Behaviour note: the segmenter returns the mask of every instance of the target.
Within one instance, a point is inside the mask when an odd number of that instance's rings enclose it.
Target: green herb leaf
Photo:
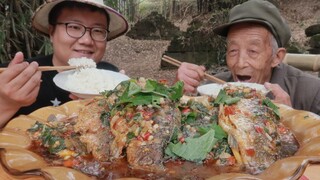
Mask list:
[[[186,115],[182,115],[182,116],[181,120],[182,124],[191,124],[195,122],[196,122],[197,113],[195,112],[191,112]]]
[[[267,98],[263,100],[262,103],[272,109],[273,111],[276,115],[279,120],[280,118],[280,116],[279,107],[278,107],[268,98]]]
[[[222,140],[223,138],[227,138],[228,134],[223,130],[221,126],[220,126],[215,123],[212,124],[207,126],[203,126],[199,127],[198,131],[200,134],[201,135],[205,134],[212,129],[216,132],[215,133],[214,137],[218,139],[218,140]]]
[[[172,156],[172,153],[177,156],[192,162],[200,162],[206,158],[207,154],[211,151],[215,144],[216,144],[217,140],[215,137],[214,139],[215,131],[212,129],[207,132],[207,133],[200,137],[196,138],[186,138],[185,140],[185,144],[180,142],[176,144],[170,143],[168,147],[169,149],[164,152],[169,153],[166,155]]]
[[[220,90],[217,97],[214,102],[214,104],[224,104],[225,101],[228,97],[228,95],[227,95],[225,90],[221,89],[223,90]]]
[[[144,88],[142,88],[138,85],[136,80],[130,80],[127,84],[123,83],[124,87],[127,86],[127,87],[124,91],[124,92],[119,98],[120,100],[118,101],[116,106],[125,103],[131,104],[135,106],[138,105],[147,105],[151,104],[155,106],[160,105],[161,99],[162,98],[168,98],[174,101],[179,99],[182,97],[183,93],[183,83],[179,81],[174,86],[170,87],[168,87],[154,80],[147,80]]]
[[[226,99],[225,100],[225,104],[228,105],[234,104],[241,100],[241,98],[239,97],[232,97],[234,98],[231,97]]]
[[[214,104],[225,104],[229,105],[234,104],[241,100],[241,98],[239,97],[232,97],[226,94],[226,91],[222,89],[223,90],[220,90],[218,95],[215,101],[214,100]]]

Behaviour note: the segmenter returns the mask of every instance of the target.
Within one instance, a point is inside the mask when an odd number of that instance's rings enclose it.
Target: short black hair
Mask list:
[[[50,25],[55,25],[57,22],[58,17],[61,13],[61,11],[65,8],[70,8],[68,9],[77,8],[84,8],[88,9],[93,12],[100,12],[104,14],[107,18],[107,30],[109,30],[110,18],[109,14],[103,9],[92,5],[78,2],[72,1],[66,1],[59,3],[55,6],[52,9],[49,14],[48,20]]]

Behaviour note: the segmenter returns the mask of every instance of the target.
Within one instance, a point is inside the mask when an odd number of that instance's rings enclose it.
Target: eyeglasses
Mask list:
[[[75,38],[80,38],[84,35],[87,30],[89,30],[91,38],[96,41],[104,41],[108,38],[107,37],[109,31],[107,29],[99,27],[87,27],[81,24],[72,22],[64,23],[60,22],[55,24],[60,25],[65,25],[66,29],[66,32],[70,37]]]

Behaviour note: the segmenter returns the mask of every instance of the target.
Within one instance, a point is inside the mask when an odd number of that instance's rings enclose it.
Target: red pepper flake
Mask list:
[[[147,141],[149,137],[151,134],[151,133],[147,131],[143,136],[143,140]]]
[[[236,160],[234,156],[230,156],[227,160],[227,164],[228,163],[227,165],[234,165],[236,164]]]
[[[253,157],[255,154],[255,150],[251,148],[250,149],[246,149],[246,153],[248,156]]]
[[[184,143],[185,142],[185,138],[183,136],[179,138],[179,142]]]
[[[230,115],[234,115],[235,114],[235,110],[234,107],[230,106],[226,106],[225,105],[224,110],[226,116]]]
[[[160,84],[167,85],[168,83],[169,82],[165,79],[161,79],[158,81]]]
[[[259,126],[255,125],[254,127],[257,133],[263,133],[265,131]]]
[[[284,134],[285,133],[287,129],[283,126],[278,126],[278,131],[282,134]]]
[[[192,110],[189,108],[184,108],[182,111],[183,114],[186,114],[190,112]]]

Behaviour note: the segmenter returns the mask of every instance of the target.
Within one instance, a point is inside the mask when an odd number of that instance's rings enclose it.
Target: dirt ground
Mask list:
[[[126,36],[122,36],[109,42],[106,53],[106,57],[107,61],[117,66],[121,69],[125,70],[126,74],[132,78],[137,77],[142,77],[155,79],[159,80],[164,79],[168,81],[170,85],[175,81],[175,77],[176,69],[164,70],[160,68],[161,59],[162,55],[170,44],[170,41],[152,40],[135,40],[130,38]]]
[[[162,79],[166,79],[171,85],[175,80],[176,69],[166,70],[160,69],[161,57],[170,43],[169,41],[153,40],[135,40],[125,36],[121,37],[111,41],[108,44],[106,56],[107,61],[116,65],[121,69],[125,70],[127,75],[131,77],[145,77],[159,80]],[[283,0],[279,3],[281,12],[290,25],[292,32],[292,39],[307,49],[308,39],[305,35],[304,30],[309,26],[320,22],[320,4],[319,0],[306,0],[302,1],[298,0]],[[180,23],[180,29],[185,30],[188,23]]]

